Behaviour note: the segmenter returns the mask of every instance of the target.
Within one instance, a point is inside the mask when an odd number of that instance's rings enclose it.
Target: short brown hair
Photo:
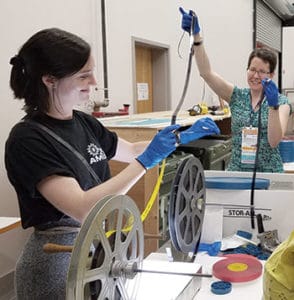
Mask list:
[[[257,49],[253,50],[249,56],[247,67],[247,70],[250,66],[251,62],[254,57],[257,57],[264,61],[265,63],[269,63],[270,69],[270,73],[273,73],[275,70],[277,63],[277,57],[275,53],[271,50],[267,48],[255,48]]]

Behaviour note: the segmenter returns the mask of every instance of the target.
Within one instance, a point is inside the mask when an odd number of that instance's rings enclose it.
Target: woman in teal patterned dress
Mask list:
[[[285,133],[290,112],[290,107],[287,98],[278,92],[278,88],[272,80],[277,62],[277,58],[274,52],[268,49],[264,48],[255,49],[249,56],[247,67],[247,82],[250,88],[240,88],[227,81],[218,74],[212,70],[208,57],[206,53],[200,33],[200,29],[197,16],[193,31],[194,39],[194,52],[197,65],[201,76],[217,95],[218,95],[229,103],[231,111],[232,123],[231,127],[232,133],[232,155],[228,170],[233,171],[251,171],[254,169],[257,144],[257,129],[261,130],[258,154],[257,169],[258,172],[283,172],[283,164],[279,153],[278,146]],[[192,20],[192,12],[186,13],[181,7],[180,9],[182,16],[182,29],[189,32]]]
[[[263,101],[259,107],[253,110],[251,99],[251,89],[247,88],[239,89],[241,88],[234,87],[230,102],[230,106],[232,118],[231,126],[232,134],[232,154],[230,163],[227,170],[236,171],[252,171],[254,164],[246,164],[241,162],[242,129],[246,126],[258,127],[258,116],[261,112],[261,134],[258,158],[258,172],[283,172],[283,166],[280,154],[277,146],[277,142],[273,143],[273,147],[269,142],[269,136],[270,130],[278,130],[281,123],[281,121],[277,119],[277,123],[273,120],[269,123],[269,115],[272,114],[272,118],[281,113],[269,107],[267,101]],[[288,100],[284,95],[278,94],[278,102],[280,106],[278,110],[281,110],[283,106],[286,111],[289,111]],[[283,114],[285,119],[287,120],[289,112]],[[258,49],[260,50],[253,51],[259,53],[264,50]],[[272,123],[274,126],[270,127]]]

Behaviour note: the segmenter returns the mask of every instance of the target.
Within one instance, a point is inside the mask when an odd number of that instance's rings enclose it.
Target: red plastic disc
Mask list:
[[[225,259],[219,261],[213,265],[213,275],[217,278],[224,281],[235,282],[245,282],[253,280],[261,276],[262,272],[262,265],[259,260],[252,256],[245,254],[230,254],[228,255],[224,255]]]

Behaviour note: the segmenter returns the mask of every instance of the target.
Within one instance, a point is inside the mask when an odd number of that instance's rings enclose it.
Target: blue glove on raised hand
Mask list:
[[[264,91],[268,104],[268,106],[274,107],[278,106],[278,101],[279,93],[278,89],[276,85],[272,80],[268,79],[263,79],[262,82],[262,86],[263,84]]]
[[[179,9],[180,13],[181,11],[182,17],[182,24],[181,26],[183,30],[188,32],[190,35],[190,31],[192,22],[192,16],[193,14],[191,10],[190,9],[189,14],[185,12],[183,8],[181,6]],[[193,30],[193,35],[195,35],[199,33],[200,32],[200,28],[197,15],[196,17],[195,15],[195,22]]]
[[[218,127],[215,123],[211,118],[206,117],[199,120],[194,123],[191,127],[184,131],[180,132],[179,136],[180,142],[180,144],[186,144],[194,140],[196,140],[208,135],[216,134],[220,134],[220,131]]]
[[[175,131],[180,128],[180,125],[172,125],[167,127],[158,133],[156,135],[143,153],[137,157],[137,159],[145,169],[149,169],[155,166],[165,158],[176,149],[177,140],[176,139]]]

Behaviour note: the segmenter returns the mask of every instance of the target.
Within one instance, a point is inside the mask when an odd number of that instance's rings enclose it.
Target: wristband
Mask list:
[[[196,46],[200,46],[203,42],[203,40],[199,40],[201,41],[194,42],[193,45]]]
[[[270,109],[274,110],[278,110],[279,109],[279,105],[274,105],[276,106],[269,106]]]

